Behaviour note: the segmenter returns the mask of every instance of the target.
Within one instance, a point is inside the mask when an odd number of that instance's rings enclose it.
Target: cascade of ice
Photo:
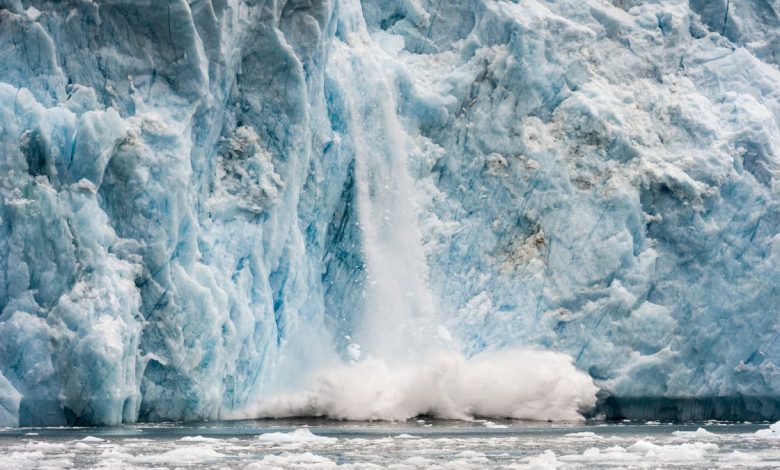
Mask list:
[[[369,35],[362,20],[359,2],[344,2],[341,9],[355,29],[337,43],[331,60],[334,67],[338,69],[345,86],[361,92],[347,97],[350,131],[355,159],[355,177],[358,217],[363,243],[366,277],[364,318],[357,326],[355,338],[366,353],[386,359],[392,359],[418,355],[441,340],[435,333],[438,314],[434,297],[427,285],[426,267],[417,220],[414,184],[407,167],[408,138],[402,129],[397,117],[394,84],[387,81],[393,77],[381,72],[387,65],[388,55]]]
[[[399,64],[385,48],[393,44],[378,43],[367,31],[359,1],[347,1],[339,3],[339,28],[329,56],[329,74],[346,93],[341,97],[336,119],[343,122],[347,139],[339,145],[354,156],[354,197],[360,234],[364,280],[363,305],[352,331],[353,344],[347,351],[353,360],[336,363],[315,373],[306,386],[263,397],[243,415],[252,417],[323,416],[341,419],[371,420],[378,419],[401,420],[422,414],[467,420],[475,416],[496,416],[529,419],[578,419],[580,411],[593,405],[596,390],[589,376],[576,370],[567,355],[544,351],[512,348],[465,357],[440,321],[436,297],[428,286],[427,267],[418,216],[418,190],[408,168],[408,157],[415,148],[397,113],[395,74]]]

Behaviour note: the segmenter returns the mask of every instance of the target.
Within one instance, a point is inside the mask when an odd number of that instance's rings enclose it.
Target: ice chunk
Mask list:
[[[544,470],[557,469],[560,465],[556,456],[554,452],[550,450],[545,450],[542,454],[528,459],[527,468],[534,470]]]
[[[222,439],[206,437],[198,435],[199,436],[186,436],[178,440],[185,442],[202,442],[213,443],[222,442]]]
[[[245,470],[263,470],[269,468],[319,468],[324,469],[337,468],[338,464],[326,457],[313,454],[309,452],[300,454],[288,453],[284,453],[277,455],[267,455],[262,458],[260,462],[254,462],[247,466]]]
[[[483,425],[488,428],[499,429],[506,428],[509,426],[501,424],[497,424],[491,421],[484,421]]]
[[[337,442],[337,438],[332,438],[316,435],[306,428],[298,428],[291,432],[279,432],[267,433],[259,435],[257,439],[261,442],[272,444],[331,444]]]
[[[141,462],[172,464],[174,465],[179,464],[190,465],[199,462],[206,462],[223,458],[226,456],[210,448],[204,447],[179,447],[179,448],[158,454],[136,456],[133,460]]]
[[[768,429],[762,429],[755,432],[757,436],[774,438],[775,437],[780,437],[780,421],[771,424]]]
[[[760,460],[755,457],[743,452],[735,450],[729,454],[719,459],[719,462],[742,464],[752,463],[755,465],[760,465]]]
[[[569,433],[565,434],[565,436],[570,438],[585,439],[604,439],[603,437],[596,434],[592,432],[577,432],[573,433]]]
[[[674,431],[672,434],[679,437],[698,439],[712,439],[720,437],[716,434],[706,430],[706,429],[700,427],[695,431]]]
[[[647,441],[640,440],[627,448],[628,452],[645,455],[645,457],[668,461],[702,460],[705,454],[716,452],[720,449],[716,444],[695,442],[677,445],[657,445]]]

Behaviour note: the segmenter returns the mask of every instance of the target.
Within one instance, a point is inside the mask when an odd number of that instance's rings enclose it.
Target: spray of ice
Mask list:
[[[537,420],[582,420],[580,413],[594,405],[596,388],[588,375],[575,369],[567,355],[547,351],[508,349],[483,353],[467,359],[456,353],[430,354],[419,362],[392,363],[385,360],[373,358],[350,364],[339,365],[319,373],[303,391],[266,397],[248,410],[245,416],[282,417],[313,416],[352,420],[404,420],[421,414],[447,419],[471,419],[477,417],[492,417]]]

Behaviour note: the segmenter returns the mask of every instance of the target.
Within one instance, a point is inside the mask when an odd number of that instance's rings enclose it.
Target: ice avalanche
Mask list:
[[[461,419],[488,416],[534,419],[576,419],[588,409],[607,417],[758,419],[780,418],[780,10],[778,0],[177,0],[142,2],[107,0],[0,0],[0,426],[97,424],[310,414],[345,419],[403,419],[422,413]]]

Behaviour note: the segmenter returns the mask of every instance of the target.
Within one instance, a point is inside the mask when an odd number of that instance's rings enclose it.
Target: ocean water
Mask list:
[[[265,420],[179,424],[132,425],[100,428],[38,428],[4,429],[0,431],[0,469],[250,469],[312,469],[329,468],[362,469],[390,468],[395,469],[447,468],[456,469],[523,468],[761,468],[780,467],[780,436],[766,424],[709,422],[685,424],[643,423],[535,423],[511,421],[439,421],[422,419],[397,423],[345,422],[321,420]]]

